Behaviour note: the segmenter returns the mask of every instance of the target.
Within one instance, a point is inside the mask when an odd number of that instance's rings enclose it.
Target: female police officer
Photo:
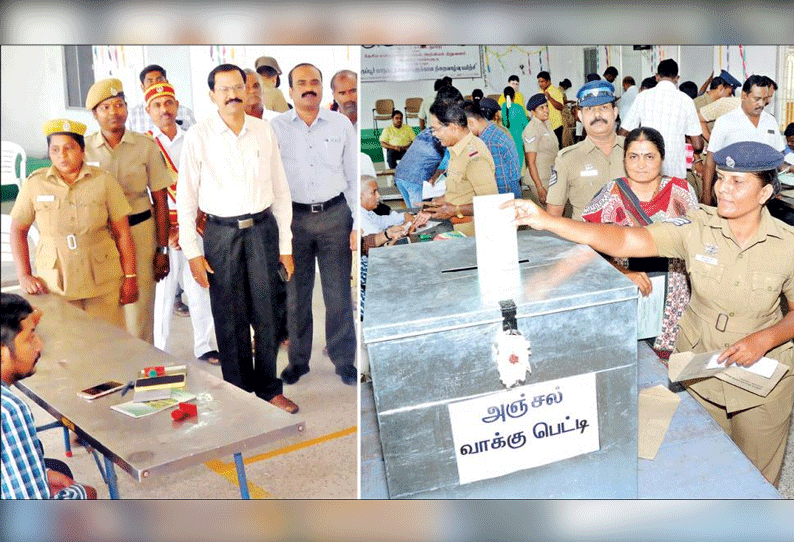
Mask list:
[[[788,366],[789,371],[766,398],[759,396],[712,377],[687,383],[690,392],[718,422],[770,482],[778,484],[794,400],[794,252],[794,228],[771,217],[764,204],[779,191],[777,170],[784,156],[766,144],[740,141],[715,153],[718,175],[715,191],[718,202],[717,208],[703,206],[683,218],[672,218],[646,227],[630,228],[611,225],[583,223],[550,216],[531,202],[520,200],[503,204],[515,207],[516,223],[547,230],[570,240],[588,244],[598,251],[617,257],[637,257],[660,256],[684,259],[691,280],[692,298],[679,323],[680,331],[675,347],[676,351],[705,352],[722,349],[718,362],[750,366],[763,356],[771,357]],[[784,318],[781,310],[781,291],[788,303],[788,312]]]
[[[92,314],[124,327],[124,315],[120,305],[134,302],[138,296],[133,248],[127,217],[131,209],[119,184],[105,171],[83,163],[85,124],[64,119],[45,122],[43,129],[47,139],[51,167],[34,171],[23,185],[13,207],[10,242],[20,286],[29,294],[52,292],[62,295],[70,302]],[[41,235],[36,258],[37,276],[32,275],[27,240],[28,231],[35,220]]]

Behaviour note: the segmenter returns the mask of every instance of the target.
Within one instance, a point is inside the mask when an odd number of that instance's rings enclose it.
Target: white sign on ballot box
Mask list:
[[[595,372],[525,386],[448,404],[460,484],[489,479],[592,452],[600,449]]]

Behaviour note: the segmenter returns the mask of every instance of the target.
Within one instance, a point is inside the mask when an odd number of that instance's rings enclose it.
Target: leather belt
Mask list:
[[[344,194],[341,193],[325,202],[308,204],[292,202],[293,210],[306,212],[317,213],[322,212],[334,206],[345,201]]]
[[[216,224],[228,226],[232,226],[238,229],[245,229],[251,227],[265,219],[269,215],[271,215],[271,209],[269,206],[267,209],[253,214],[248,214],[231,217],[222,217],[210,214],[206,214],[207,220]]]
[[[128,218],[129,226],[131,227],[143,222],[147,220],[153,216],[151,210],[147,210],[140,213],[129,215]]]

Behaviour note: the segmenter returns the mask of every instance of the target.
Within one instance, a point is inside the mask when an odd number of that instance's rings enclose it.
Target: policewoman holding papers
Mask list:
[[[763,356],[775,359],[790,369],[765,398],[713,377],[685,382],[688,389],[772,484],[778,484],[794,402],[794,263],[794,228],[772,217],[765,204],[781,190],[776,170],[783,161],[783,155],[768,145],[752,142],[740,142],[728,146],[715,154],[718,177],[715,187],[717,207],[701,206],[684,217],[671,218],[645,227],[624,227],[608,224],[584,223],[550,215],[528,200],[507,201],[502,207],[514,206],[517,224],[548,231],[575,242],[587,244],[596,250],[615,257],[646,257],[659,256],[684,259],[692,288],[691,300],[679,322],[680,330],[674,351],[699,353],[720,350],[719,363],[751,366]],[[789,306],[786,316],[781,309],[781,292]]]

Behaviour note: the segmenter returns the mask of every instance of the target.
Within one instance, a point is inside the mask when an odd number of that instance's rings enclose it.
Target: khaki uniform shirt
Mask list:
[[[262,92],[262,97],[263,105],[266,109],[282,113],[288,111],[289,107],[281,90],[275,87],[264,88]]]
[[[708,91],[703,94],[696,97],[693,101],[697,111],[700,112],[701,108],[702,108],[714,102]],[[711,120],[706,122],[710,133],[713,128],[714,120]]]
[[[541,121],[534,116],[524,130],[522,135],[524,143],[524,151],[537,153],[536,162],[539,176],[543,186],[547,188],[552,169],[559,149],[559,143],[549,121]]]
[[[782,320],[781,291],[791,301],[794,296],[794,228],[774,218],[763,207],[760,227],[744,250],[737,244],[726,220],[718,216],[716,208],[702,206],[684,218],[652,224],[647,228],[655,242],[660,256],[684,259],[692,287],[691,300],[679,322],[680,331],[675,348],[676,352],[691,351],[698,353],[721,350],[752,333],[769,327]],[[703,397],[714,403],[725,406],[729,413],[766,403],[767,399],[713,377],[690,383],[691,388]],[[794,346],[790,340],[766,354],[794,369]]]
[[[608,181],[625,176],[623,161],[624,148],[624,136],[617,136],[611,152],[608,157],[595,145],[589,137],[579,143],[560,150],[556,158],[549,182],[547,204],[564,206],[569,200],[573,208],[572,219],[581,220],[582,211],[597,193]]]
[[[470,132],[460,141],[452,147],[449,147],[450,155],[447,172],[445,201],[453,205],[463,205],[472,203],[474,196],[496,194],[498,193],[495,176],[495,166],[493,158],[485,143]],[[467,235],[474,235],[474,229],[473,222],[455,225],[455,229]]]
[[[132,209],[131,215],[153,209],[146,188],[154,192],[169,187],[173,180],[159,148],[151,136],[126,130],[120,142],[114,149],[108,145],[100,131],[86,137],[85,160],[89,165],[100,167],[110,173],[120,184]]]
[[[26,226],[36,222],[40,235],[36,258],[36,275],[45,281],[49,289],[70,299],[86,299],[100,296],[119,288],[123,274],[118,250],[109,230],[108,221],[114,222],[128,215],[131,209],[118,183],[106,171],[84,164],[77,179],[70,185],[61,178],[54,166],[35,170],[23,185],[10,214],[14,221]]]

